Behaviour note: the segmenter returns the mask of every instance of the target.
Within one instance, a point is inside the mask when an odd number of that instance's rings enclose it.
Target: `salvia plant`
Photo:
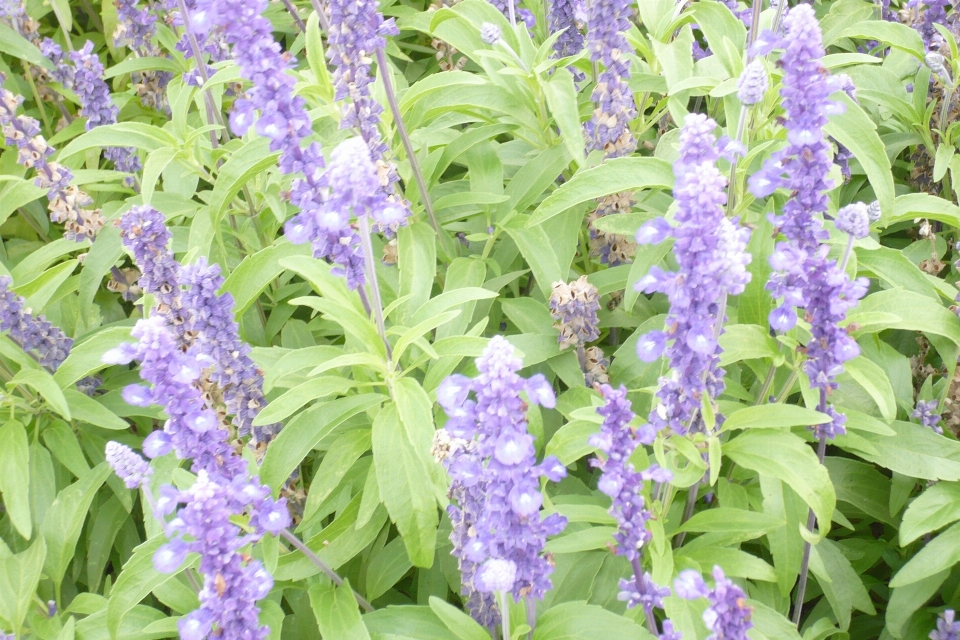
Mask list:
[[[946,0],[754,0],[103,0],[0,0],[0,640],[596,640],[958,640],[960,598],[960,162],[960,7]]]

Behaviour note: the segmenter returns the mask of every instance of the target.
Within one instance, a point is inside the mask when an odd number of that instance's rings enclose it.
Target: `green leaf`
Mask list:
[[[870,314],[883,313],[885,320],[882,324],[873,323],[872,330],[877,331],[894,328],[942,335],[960,346],[960,328],[956,321],[956,316],[947,309],[929,297],[903,289],[892,289],[871,294],[864,298],[848,316],[849,323],[869,324]],[[861,317],[865,318],[864,322],[859,322]]]
[[[74,389],[65,389],[63,393],[70,411],[74,420],[85,422],[108,430],[126,430],[130,425],[95,399]]]
[[[582,166],[585,162],[583,137],[578,109],[577,93],[572,74],[566,68],[557,68],[547,82],[542,84],[548,108],[560,131],[560,135],[578,166]]]
[[[103,354],[110,349],[118,346],[122,343],[131,341],[130,327],[109,327],[100,330],[73,346],[69,355],[53,375],[54,379],[61,389],[65,389],[77,381],[107,366],[102,361]]]
[[[456,607],[435,596],[430,596],[429,605],[434,614],[440,619],[447,628],[461,640],[490,640],[490,634],[471,617]]]
[[[50,406],[54,410],[64,418],[68,420],[72,418],[66,399],[61,389],[52,376],[46,370],[38,369],[21,369],[8,384],[22,384],[30,387],[37,391]]]
[[[882,213],[886,215],[893,211],[895,194],[890,162],[883,143],[877,133],[875,123],[859,104],[842,92],[836,92],[831,98],[846,105],[843,113],[831,115],[824,131],[850,150],[863,167],[870,185],[879,201]]]
[[[400,297],[411,295],[404,305],[404,319],[412,316],[414,312],[425,304],[430,298],[436,271],[436,234],[427,223],[416,223],[399,229],[398,234],[398,262],[400,277]]]
[[[895,472],[918,479],[960,481],[960,443],[935,433],[930,429],[917,424],[899,421],[894,421],[889,425],[896,435],[883,435],[863,431],[858,434],[873,446],[874,451],[862,451],[857,453],[861,458]]]
[[[61,490],[48,511],[40,529],[47,546],[47,553],[44,565],[44,573],[57,584],[61,583],[67,568],[73,559],[77,542],[94,496],[111,472],[109,465],[102,463],[88,472],[74,483]]]
[[[597,526],[577,531],[551,539],[546,544],[545,549],[548,553],[557,554],[566,554],[607,548],[612,543],[614,535],[617,531],[616,527],[602,526]]]
[[[279,153],[272,153],[269,149],[270,140],[267,138],[255,137],[229,156],[226,162],[220,167],[214,187],[210,197],[210,215],[215,228],[219,225],[233,198],[249,180],[271,167],[276,166]]]
[[[371,600],[378,598],[394,586],[408,573],[412,566],[406,552],[402,538],[398,537],[392,540],[380,550],[372,554],[367,565],[366,584],[366,596]]]
[[[896,410],[895,395],[890,381],[884,369],[862,355],[844,363],[845,372],[864,388],[877,405],[883,418],[888,422],[894,420],[896,416]]]
[[[13,288],[16,293],[26,298],[25,306],[36,311],[43,310],[56,292],[70,276],[79,264],[79,260],[73,259],[56,265],[47,270],[36,278],[27,283]]]
[[[178,140],[168,132],[156,126],[140,122],[123,122],[109,125],[101,125],[77,137],[62,149],[58,157],[61,161],[75,154],[91,149],[96,149],[113,146],[135,147],[150,153],[164,147],[178,148],[179,144]]]
[[[753,611],[751,617],[756,632],[763,634],[762,640],[800,640],[800,636],[795,625],[778,611],[757,600],[748,600],[747,603]]]
[[[768,330],[758,325],[748,324],[735,324],[727,326],[718,341],[722,349],[720,364],[724,366],[743,360],[763,358],[770,358],[776,366],[781,365],[784,359],[779,350],[777,341],[770,335]]]
[[[716,532],[728,532],[735,533],[752,538],[759,537],[785,524],[783,520],[763,513],[727,507],[719,507],[696,513],[679,528],[677,532],[695,532],[699,533]]]
[[[900,546],[906,546],[915,540],[928,533],[935,531],[960,519],[960,482],[940,482],[928,488],[919,496],[911,502],[904,513],[899,532]]]
[[[4,505],[14,527],[24,539],[30,540],[32,533],[32,522],[29,495],[29,449],[26,431],[23,425],[16,421],[9,421],[0,428],[0,493],[3,497]]]
[[[22,627],[28,613],[39,583],[46,553],[46,547],[43,537],[38,537],[25,552],[0,559],[0,620],[4,620],[11,629],[18,630]]]
[[[176,74],[183,73],[184,69],[173,59],[164,57],[132,57],[132,56],[105,70],[103,77],[107,80],[118,76],[146,70],[166,71]]]
[[[107,608],[107,626],[112,638],[116,637],[121,626],[124,616],[154,590],[173,578],[177,573],[161,573],[154,568],[153,557],[156,551],[167,541],[164,535],[158,534],[135,548],[131,557],[125,564],[110,592]]]
[[[890,582],[889,586],[895,588],[913,584],[950,568],[960,561],[960,522],[953,525],[927,544],[899,570]]]
[[[267,448],[260,470],[262,482],[268,486],[276,489],[288,479],[293,471],[317,444],[334,429],[348,419],[381,403],[387,397],[379,394],[363,394],[339,399],[326,403],[319,403],[307,411],[303,412],[285,426],[274,441],[279,444]]]
[[[314,584],[308,591],[311,605],[322,637],[326,640],[370,640],[370,636],[361,618],[355,598],[349,581],[345,580],[342,586],[336,587],[329,585]]]
[[[676,551],[677,557],[682,557],[696,562],[702,569],[704,573],[709,573],[714,565],[719,565],[728,577],[737,577],[768,582],[776,582],[777,578],[773,567],[763,560],[741,550],[723,547],[702,547],[694,549],[682,548]]]
[[[317,469],[313,479],[304,509],[303,522],[310,523],[314,515],[324,502],[338,486],[341,480],[363,454],[371,448],[371,433],[365,429],[355,429],[342,434],[332,443]]]
[[[0,24],[0,52],[8,54],[15,58],[26,61],[34,65],[47,69],[53,69],[52,63],[40,53],[39,49],[16,31],[5,24]]]
[[[871,615],[877,615],[872,602],[858,574],[840,550],[838,543],[828,539],[823,539],[818,544],[811,547],[810,568],[831,606],[841,628],[845,630],[849,628],[852,608]]]
[[[590,605],[583,602],[568,602],[554,606],[540,616],[533,638],[535,640],[595,640],[599,638],[615,638],[619,640],[649,640],[653,638],[648,631],[627,618],[613,613],[595,605]]]
[[[254,420],[253,425],[258,426],[272,424],[283,420],[294,413],[309,402],[335,395],[341,395],[353,388],[355,382],[340,376],[322,376],[307,381],[286,392],[261,410]]]
[[[905,626],[913,614],[925,604],[933,595],[937,594],[948,576],[949,571],[943,571],[906,586],[892,589],[890,595],[885,615],[886,627],[892,637],[899,639],[903,638]]]
[[[609,195],[624,191],[636,191],[642,189],[668,189],[672,187],[674,180],[672,168],[669,163],[657,158],[647,157],[625,157],[612,159],[598,166],[579,171],[568,181],[561,185],[542,202],[532,214],[526,225],[528,228],[536,226],[572,207]]]
[[[46,193],[44,189],[36,186],[32,180],[18,179],[13,176],[2,176],[9,182],[0,193],[0,225],[17,209],[34,201]],[[0,42],[3,42],[4,36],[0,32]],[[0,24],[0,28],[7,29],[6,25]]]
[[[939,221],[952,226],[960,226],[960,207],[942,198],[924,193],[909,193],[897,197],[894,204],[893,216],[883,220],[888,226],[899,222],[912,221],[917,218],[926,218]]]
[[[764,404],[755,406],[745,407],[728,414],[727,418],[722,427],[722,431],[753,429],[787,428],[797,426],[811,426],[828,422],[832,419],[826,414],[795,405],[779,404]]]
[[[740,466],[760,473],[778,478],[790,486],[813,510],[817,517],[821,538],[828,532],[836,500],[834,489],[827,471],[820,463],[814,451],[799,437],[789,432],[767,429],[753,429],[744,432],[728,442],[723,447],[724,454]]]
[[[296,256],[308,256],[312,254],[309,245],[294,245],[284,239],[252,255],[247,256],[225,280],[221,292],[231,294],[234,299],[234,315],[239,317],[254,304],[259,296],[284,269],[279,263],[284,259]]]
[[[926,51],[923,41],[917,31],[903,24],[892,22],[870,20],[860,22],[841,33],[839,37],[854,38],[866,40],[879,40],[912,55],[922,62]]]
[[[434,490],[428,489],[434,485],[426,458],[429,448],[422,450],[413,443],[422,439],[415,435],[411,438],[411,430],[420,429],[418,425],[402,422],[396,405],[390,403],[381,409],[373,423],[372,442],[380,494],[390,516],[403,537],[409,558],[415,566],[427,568],[433,564],[439,520]]]

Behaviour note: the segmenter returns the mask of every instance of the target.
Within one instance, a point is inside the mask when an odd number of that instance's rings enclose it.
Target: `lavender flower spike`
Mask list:
[[[112,101],[108,87],[103,78],[105,69],[99,58],[93,51],[93,43],[88,40],[82,49],[68,54],[76,69],[73,79],[73,88],[81,102],[81,115],[87,117],[86,130],[90,130],[102,125],[116,123],[119,111]],[[141,169],[141,163],[134,147],[107,147],[103,155],[114,164],[117,170],[134,174]]]
[[[377,6],[377,0],[330,0],[330,27],[328,56],[335,67],[334,78],[336,100],[350,99],[343,105],[340,127],[344,129],[357,128],[367,146],[370,158],[376,167],[379,192],[404,209],[404,219],[410,211],[395,191],[399,178],[395,164],[387,159],[388,147],[381,135],[379,129],[383,107],[373,99],[371,92],[374,77],[371,71],[371,59],[386,46],[385,36],[399,34],[392,18],[385,21]]]
[[[829,438],[844,433],[844,417],[826,403],[828,393],[837,386],[836,378],[843,370],[843,363],[859,355],[859,347],[839,324],[866,291],[868,281],[861,279],[851,282],[836,262],[826,259],[828,248],[820,243],[829,235],[823,230],[822,215],[827,209],[827,192],[832,186],[826,177],[831,167],[830,146],[821,130],[836,107],[828,99],[835,87],[819,60],[824,54],[819,23],[809,5],[798,5],[785,16],[785,50],[780,62],[784,72],[782,90],[788,146],[769,160],[761,170],[750,178],[751,188],[759,198],[782,185],[795,195],[784,205],[783,215],[771,218],[787,240],[778,244],[770,260],[774,272],[767,286],[774,298],[783,298],[784,304],[770,314],[770,327],[780,331],[790,330],[797,321],[795,307],[805,309],[812,330],[804,367],[813,387],[820,390],[820,410],[829,414],[833,420],[816,428],[818,436]],[[859,234],[863,232],[868,210],[847,210],[837,221]]]
[[[551,33],[562,32],[554,44],[553,48],[557,57],[566,57],[575,55],[584,49],[584,38],[581,32],[581,27],[584,15],[583,3],[579,0],[553,0],[549,7],[549,25]]]
[[[629,27],[633,4],[627,0],[598,0],[588,4],[588,21],[587,47],[592,61],[603,64],[604,69],[599,75],[592,96],[595,107],[592,119],[585,124],[587,151],[602,149],[606,158],[619,157],[635,151],[636,141],[628,125],[637,115],[632,92],[627,84],[630,76],[629,62],[623,54],[630,49],[625,34]]]
[[[10,290],[12,280],[6,276],[0,276],[0,330],[9,332],[8,336],[21,347],[23,351],[33,357],[50,372],[55,371],[69,355],[73,342],[62,330],[53,325],[42,316],[35,316],[23,308],[25,300]]]
[[[646,508],[644,498],[641,494],[644,480],[654,479],[658,482],[669,482],[671,474],[655,465],[646,471],[637,472],[629,460],[639,443],[652,444],[656,434],[648,423],[636,431],[629,426],[634,417],[624,386],[616,390],[606,384],[599,388],[607,403],[597,411],[604,419],[601,431],[590,438],[589,444],[599,449],[605,457],[591,460],[592,465],[601,469],[602,474],[597,487],[612,498],[611,514],[617,519],[618,530],[614,537],[617,544],[616,553],[625,557],[632,566],[634,572],[630,579],[621,579],[619,599],[627,602],[627,607],[643,606],[650,632],[657,633],[653,609],[663,607],[662,598],[670,594],[670,590],[662,588],[654,583],[650,574],[642,571],[640,559],[642,546],[653,536],[646,528],[646,522],[653,516]]]
[[[713,570],[715,585],[713,589],[708,588],[699,573],[689,570],[681,572],[674,585],[675,594],[682,598],[692,600],[705,597],[709,600],[709,605],[702,615],[704,623],[711,632],[706,640],[747,640],[746,632],[753,627],[751,620],[752,610],[746,603],[746,595],[742,589],[727,578],[720,566],[715,566]]]
[[[524,390],[530,401],[548,407],[556,405],[552,387],[541,374],[526,381],[517,374],[523,362],[515,356],[513,346],[501,335],[492,339],[476,362],[479,375],[472,380],[459,375],[449,376],[437,389],[437,400],[450,417],[445,428],[450,437],[475,442],[476,458],[461,460],[447,467],[453,481],[477,486],[483,505],[478,511],[476,522],[466,534],[462,553],[475,567],[491,560],[503,560],[515,563],[516,573],[511,591],[516,601],[525,594],[540,600],[550,587],[551,563],[541,555],[548,535],[556,535],[565,527],[566,519],[555,513],[541,519],[542,496],[538,480],[542,476],[557,482],[566,475],[566,468],[552,455],[537,465],[532,435],[527,434],[526,405],[519,395]],[[473,582],[477,590],[485,592],[493,588],[476,575]],[[467,398],[472,393],[476,400]]]
[[[16,111],[23,101],[22,96],[16,95],[0,86],[0,125],[6,144],[17,147],[17,162],[26,169],[34,168],[36,175],[35,182],[37,186],[47,190],[48,206],[52,222],[64,223],[64,236],[69,239],[80,241],[94,238],[103,226],[104,220],[99,209],[84,209],[93,203],[93,199],[70,183],[73,178],[72,172],[58,163],[46,160],[55,151],[40,134],[39,121],[24,115],[17,116]],[[0,72],[0,85],[5,81],[5,76]]]
[[[769,87],[769,82],[765,66],[761,58],[756,58],[745,67],[738,81],[738,91],[737,95],[742,105],[748,106],[760,102]]]
[[[558,322],[554,325],[559,331],[558,341],[562,350],[571,346],[582,347],[586,343],[596,340],[599,336],[597,312],[600,308],[598,288],[588,282],[586,276],[582,276],[578,279],[568,284],[562,281],[553,283],[553,289],[549,300],[551,315]]]
[[[152,474],[153,470],[145,460],[128,447],[114,441],[109,441],[106,446],[105,451],[106,460],[120,479],[124,481],[127,488],[136,489],[144,485]]]
[[[651,362],[665,352],[673,371],[671,375],[661,379],[657,405],[650,414],[649,421],[658,431],[668,427],[677,434],[704,430],[699,410],[703,393],[714,399],[724,390],[723,370],[719,368],[719,348],[717,342],[725,315],[725,296],[740,294],[751,277],[746,267],[752,257],[745,251],[750,232],[724,216],[726,178],[715,165],[722,152],[713,134],[717,124],[702,114],[691,114],[686,117],[680,136],[680,156],[673,166],[676,179],[674,194],[677,201],[676,228],[660,217],[645,224],[637,231],[637,243],[642,244],[659,243],[670,235],[676,239],[673,251],[679,267],[675,274],[655,268],[635,285],[639,291],[665,293],[670,301],[666,332],[655,331],[640,338],[637,348],[640,360]]]

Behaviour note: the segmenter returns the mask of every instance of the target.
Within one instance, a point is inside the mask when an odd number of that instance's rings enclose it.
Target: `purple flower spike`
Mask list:
[[[633,152],[636,147],[636,141],[628,125],[637,115],[632,92],[628,84],[630,76],[629,62],[624,54],[630,50],[625,34],[629,27],[633,9],[630,0],[597,0],[588,4],[587,35],[587,47],[592,61],[602,64],[602,69],[591,97],[595,105],[593,116],[585,125],[585,133],[587,140],[587,151],[602,149],[606,158],[620,157]]]
[[[462,575],[463,592],[472,615],[483,624],[494,624],[498,618],[490,591],[509,590],[517,600],[526,593],[539,600],[550,587],[551,564],[542,554],[547,536],[559,534],[567,520],[556,513],[540,519],[542,500],[539,476],[558,481],[567,474],[565,468],[552,456],[537,465],[532,437],[527,432],[526,405],[519,395],[524,390],[543,399],[554,396],[543,378],[525,380],[516,373],[523,366],[511,344],[501,336],[495,336],[475,363],[480,374],[473,380],[456,375],[442,385],[437,394],[451,419],[435,438],[434,453],[444,464],[452,478],[450,516],[454,528],[451,537]],[[515,566],[515,574],[507,581],[510,565]],[[469,400],[463,390],[473,394],[477,400]]]
[[[844,432],[844,417],[826,403],[828,393],[837,387],[836,378],[843,370],[843,362],[859,354],[857,343],[838,325],[866,292],[867,280],[861,279],[851,282],[835,261],[827,259],[828,246],[820,244],[829,236],[823,228],[822,217],[828,206],[827,191],[833,186],[826,177],[832,166],[831,148],[822,131],[827,122],[829,97],[834,87],[820,60],[824,53],[819,24],[810,5],[798,5],[789,11],[784,22],[786,30],[785,50],[780,62],[784,72],[781,93],[786,114],[785,125],[789,144],[768,161],[761,173],[786,187],[793,195],[783,208],[783,215],[771,217],[786,239],[778,245],[770,261],[774,271],[767,286],[774,298],[783,298],[785,305],[770,315],[771,328],[783,331],[793,327],[797,316],[786,307],[802,307],[812,329],[804,367],[813,387],[820,391],[820,410],[831,416],[832,421],[814,428],[819,437],[831,438]],[[869,230],[869,213],[866,207],[843,210],[838,216],[838,228],[862,238]]]
[[[50,371],[55,371],[69,355],[73,342],[63,331],[49,322],[42,316],[36,316],[24,309],[25,299],[17,295],[10,289],[12,282],[8,276],[0,276],[0,331],[8,331],[8,337],[20,346],[24,352],[32,356],[44,367]]]
[[[674,373],[661,379],[657,397],[659,401],[650,414],[649,422],[657,430],[668,428],[679,435],[704,429],[699,410],[703,393],[714,399],[724,390],[723,370],[719,368],[718,331],[724,318],[726,296],[740,294],[751,277],[746,267],[752,257],[745,251],[750,232],[724,215],[726,178],[715,165],[721,153],[714,132],[717,123],[701,114],[691,114],[686,117],[680,136],[680,156],[673,166],[676,177],[674,195],[677,202],[676,225],[670,233],[675,239],[673,250],[679,267],[677,273],[667,273],[655,268],[636,284],[639,290],[665,293],[671,303],[666,332],[653,332],[639,339],[637,347],[638,358],[648,363],[664,352]]]
[[[153,471],[146,461],[128,447],[113,441],[109,441],[106,446],[105,453],[106,460],[119,478],[124,481],[128,489],[137,489],[145,484]]]
[[[548,19],[551,33],[563,31],[554,43],[553,48],[556,56],[561,58],[575,55],[584,49],[584,38],[581,31],[583,9],[581,0],[554,0],[550,3]]]

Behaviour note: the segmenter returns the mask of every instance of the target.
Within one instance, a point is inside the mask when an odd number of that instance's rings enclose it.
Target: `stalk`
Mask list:
[[[361,214],[358,218],[360,228],[361,244],[364,255],[365,269],[372,299],[369,303],[373,312],[378,331],[384,343],[388,359],[392,360],[392,348],[387,338],[386,334],[381,295],[374,267],[374,258],[368,217]]]
[[[510,630],[511,626],[510,622],[509,605],[506,591],[497,592],[501,611],[501,620],[503,632],[503,640],[511,640]]]
[[[337,587],[342,586],[344,583],[341,577],[293,534],[288,529],[283,529],[280,535],[318,567]],[[359,606],[367,612],[371,612],[375,609],[369,602],[354,590],[354,596]]]

